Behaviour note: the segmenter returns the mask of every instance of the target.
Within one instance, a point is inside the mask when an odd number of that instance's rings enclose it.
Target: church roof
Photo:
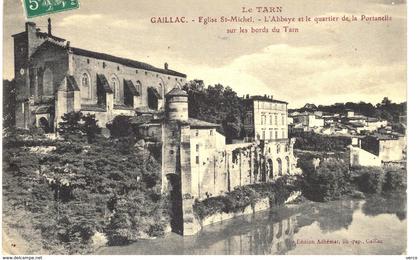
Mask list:
[[[148,92],[149,92],[154,95],[156,95],[154,96],[158,99],[162,99],[162,97],[156,89],[157,88],[152,87],[148,87]]]
[[[140,94],[135,87],[132,81],[130,80],[125,80],[124,78],[124,83],[130,93],[134,96],[140,96]]]
[[[125,58],[118,57],[111,55],[108,54],[91,51],[79,48],[71,47],[70,49],[74,54],[82,56],[89,57],[97,59],[106,60],[112,62],[118,63],[126,66],[145,70],[152,71],[169,75],[177,76],[186,78],[186,75],[182,73],[175,71],[167,69],[163,69],[157,68],[149,64]]]
[[[80,91],[80,90],[76,81],[74,77],[70,75],[68,75],[67,77],[66,75],[68,88],[74,91]]]
[[[76,81],[74,77],[70,75],[66,75],[64,84],[61,84],[58,90],[63,91],[80,91],[80,90]]]
[[[62,42],[66,41],[65,39],[52,35],[47,34],[49,33],[43,32],[36,32],[36,35],[40,38],[41,38],[45,39],[50,38],[56,41]]]
[[[113,91],[109,85],[109,84],[106,78],[103,74],[97,74],[97,77],[99,85],[102,86],[103,90],[107,93],[113,93]]]
[[[188,96],[187,92],[179,88],[176,87],[174,88],[165,95],[167,96]]]

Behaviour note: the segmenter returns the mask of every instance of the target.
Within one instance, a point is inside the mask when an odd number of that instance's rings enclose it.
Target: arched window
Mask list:
[[[140,81],[136,81],[135,86],[141,97],[142,93],[142,85]]]
[[[82,89],[81,90],[81,95],[83,99],[91,99],[91,81],[89,76],[87,73],[83,73],[82,75],[81,82]]]
[[[43,78],[43,95],[50,96],[54,94],[53,83],[53,75],[52,71],[48,68],[44,71]]]
[[[159,91],[158,89],[159,92],[158,93],[162,96],[166,95],[165,94],[164,92],[163,94],[163,87],[162,83],[159,83]]]
[[[119,103],[121,98],[119,82],[118,78],[114,75],[111,79],[111,87],[114,93],[114,101],[115,103]]]

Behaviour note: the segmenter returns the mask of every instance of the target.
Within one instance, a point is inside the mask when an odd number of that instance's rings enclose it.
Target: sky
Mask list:
[[[300,107],[306,103],[321,104],[332,104],[338,102],[364,102],[379,103],[385,95],[395,102],[406,101],[406,5],[404,0],[328,0],[321,1],[295,0],[271,1],[232,0],[228,1],[216,0],[127,0],[123,1],[107,0],[80,0],[80,9],[30,19],[43,31],[47,30],[47,18],[51,17],[53,25],[53,34],[68,40],[72,46],[142,61],[161,68],[166,61],[171,69],[187,74],[189,80],[202,78],[206,85],[220,84],[231,87],[241,96],[247,94],[272,95],[277,99],[289,102],[289,107]],[[153,16],[185,16],[190,20],[208,16],[215,17],[236,15],[242,16],[242,7],[253,7],[258,6],[282,6],[282,12],[275,14],[254,13],[254,17],[263,18],[265,14],[291,17],[308,16],[313,17],[353,15],[381,16],[386,15],[393,17],[391,22],[380,22],[295,23],[294,27],[300,28],[298,33],[238,34],[227,34],[226,29],[240,26],[260,28],[266,26],[269,30],[275,25],[280,28],[282,24],[256,22],[252,24],[237,24],[213,23],[206,25],[190,22],[186,24],[154,24],[150,21]],[[25,18],[21,1],[13,0],[4,0],[3,61],[4,79],[13,79],[13,44],[11,35],[24,30]]]

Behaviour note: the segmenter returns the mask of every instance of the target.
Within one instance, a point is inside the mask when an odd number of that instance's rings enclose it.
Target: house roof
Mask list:
[[[372,137],[378,140],[396,140],[400,138],[398,137],[402,137],[405,135],[397,133],[396,133],[386,134],[377,132],[373,134],[368,137]]]
[[[208,122],[193,118],[189,118],[188,120],[188,124],[189,124],[191,128],[215,128],[221,126],[218,124],[216,124]]]
[[[360,115],[356,115],[352,117],[347,117],[348,120],[366,120],[367,118],[366,116]]]
[[[154,114],[159,113],[158,111],[151,109],[150,108],[146,106],[141,106],[143,107],[139,107],[135,109],[135,111],[141,114]]]
[[[369,122],[379,122],[379,119],[371,117],[367,117],[366,121]]]
[[[284,101],[268,98],[270,97],[255,95],[257,96],[252,96],[247,99],[244,100],[262,101],[266,101],[276,103],[288,104],[289,103]]]
[[[52,106],[48,105],[49,106],[40,106],[35,109],[34,113],[37,114],[48,114],[52,112],[53,110]]]
[[[353,122],[349,123],[351,126],[356,127],[362,127],[366,126],[362,123],[358,122]]]
[[[104,60],[121,64],[129,67],[152,71],[164,74],[176,76],[186,78],[186,74],[181,73],[173,70],[157,68],[151,65],[146,63],[124,58],[119,57],[103,53],[91,51],[75,47],[71,47],[70,50],[74,54],[87,57]]]

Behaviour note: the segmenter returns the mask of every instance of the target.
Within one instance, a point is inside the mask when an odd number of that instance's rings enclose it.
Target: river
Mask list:
[[[124,246],[105,247],[98,250],[95,254],[110,255],[114,254],[127,255],[152,254],[286,254],[294,255],[317,254],[403,254],[406,250],[406,239],[407,227],[405,198],[395,197],[386,199],[376,196],[363,200],[345,200],[321,203],[311,202],[306,202],[296,205],[290,205],[279,207],[266,211],[241,217],[204,227],[202,231],[194,236],[184,237],[171,233],[162,238],[150,240],[143,240]]]

